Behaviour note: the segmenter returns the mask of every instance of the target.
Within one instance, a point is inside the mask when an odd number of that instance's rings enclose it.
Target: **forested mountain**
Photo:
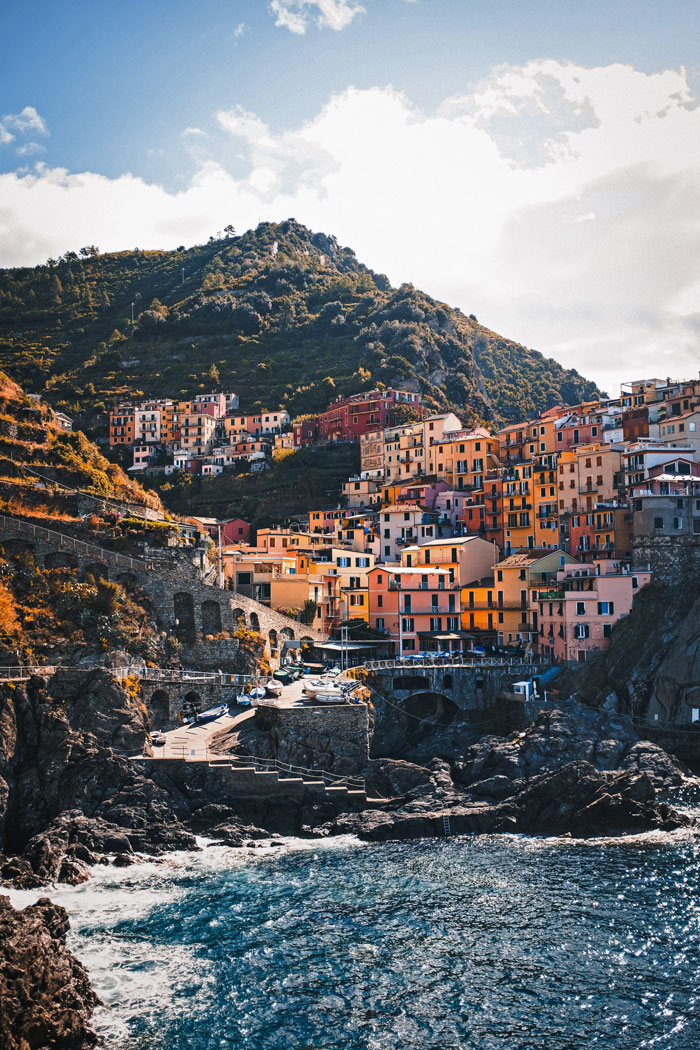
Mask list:
[[[214,388],[239,392],[242,410],[286,406],[292,415],[321,409],[336,396],[368,389],[379,382],[420,392],[434,408],[457,407],[465,420],[507,423],[527,418],[556,403],[573,403],[596,394],[596,386],[573,371],[483,327],[475,320],[406,284],[395,290],[386,278],[359,263],[351,249],[340,247],[332,236],[312,232],[292,219],[279,224],[265,223],[237,238],[231,227],[204,245],[170,251],[131,251],[102,255],[90,246],[38,267],[0,270],[0,365],[15,379],[90,425],[120,396],[157,395],[183,398]]]

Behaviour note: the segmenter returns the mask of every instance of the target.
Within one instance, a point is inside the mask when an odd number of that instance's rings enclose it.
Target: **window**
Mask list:
[[[442,630],[441,617],[431,617],[430,622],[430,632],[438,632]]]
[[[614,602],[598,602],[598,615],[613,615],[614,611]]]
[[[575,627],[575,639],[585,639],[589,637],[589,628],[587,624],[577,624]]]
[[[603,625],[603,638],[610,638],[612,634],[612,624],[607,623]]]
[[[402,631],[410,633],[414,633],[414,618],[410,617],[404,617],[401,622],[402,626]]]
[[[337,562],[338,567],[344,568],[346,567],[350,567],[351,561],[350,557],[338,557]]]
[[[585,615],[585,602],[580,601],[576,603],[576,615]]]
[[[425,562],[426,564],[430,564],[431,560],[431,556],[430,558],[431,553],[429,549],[425,549]]]
[[[654,517],[654,525],[655,529],[663,530],[664,526],[664,519],[661,517]]]
[[[411,638],[404,638],[402,641],[402,648],[405,650],[415,650],[415,639]]]
[[[431,602],[432,610],[435,611],[438,609],[439,603],[439,595],[434,592],[431,596]]]

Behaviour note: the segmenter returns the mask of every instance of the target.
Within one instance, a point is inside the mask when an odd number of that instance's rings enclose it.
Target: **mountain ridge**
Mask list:
[[[0,271],[0,365],[21,384],[32,385],[56,407],[81,416],[81,424],[96,433],[104,427],[104,411],[119,398],[157,396],[185,397],[219,386],[240,393],[242,410],[284,406],[293,415],[321,410],[335,397],[382,385],[414,390],[436,411],[454,407],[468,423],[484,422],[502,425],[528,418],[555,404],[575,403],[598,394],[597,386],[574,371],[481,325],[474,316],[438,301],[407,283],[395,289],[384,275],[373,272],[330,235],[313,232],[292,219],[279,223],[263,223],[239,237],[231,233],[198,246],[167,251],[127,251],[102,255],[92,246],[37,267]]]

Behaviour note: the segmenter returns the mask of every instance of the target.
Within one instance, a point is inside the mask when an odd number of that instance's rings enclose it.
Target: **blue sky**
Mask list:
[[[201,240],[230,221],[240,230],[261,220],[294,217],[335,234],[371,266],[475,313],[488,325],[577,367],[610,387],[665,360],[664,374],[697,371],[700,205],[697,41],[700,37],[700,5],[685,0],[582,2],[490,0],[199,0],[4,2],[0,18],[0,265],[33,264],[87,242],[103,248],[164,247]]]

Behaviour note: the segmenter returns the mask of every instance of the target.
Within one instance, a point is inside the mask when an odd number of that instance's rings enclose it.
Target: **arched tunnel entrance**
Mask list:
[[[162,689],[156,689],[152,695],[148,707],[151,717],[151,724],[152,728],[157,728],[169,721],[170,715],[170,706],[168,693]]]
[[[459,710],[458,705],[443,693],[432,691],[425,691],[418,693],[412,694],[401,705],[407,717],[407,733],[413,735],[429,730],[436,724],[442,726],[450,725],[457,717]]]

